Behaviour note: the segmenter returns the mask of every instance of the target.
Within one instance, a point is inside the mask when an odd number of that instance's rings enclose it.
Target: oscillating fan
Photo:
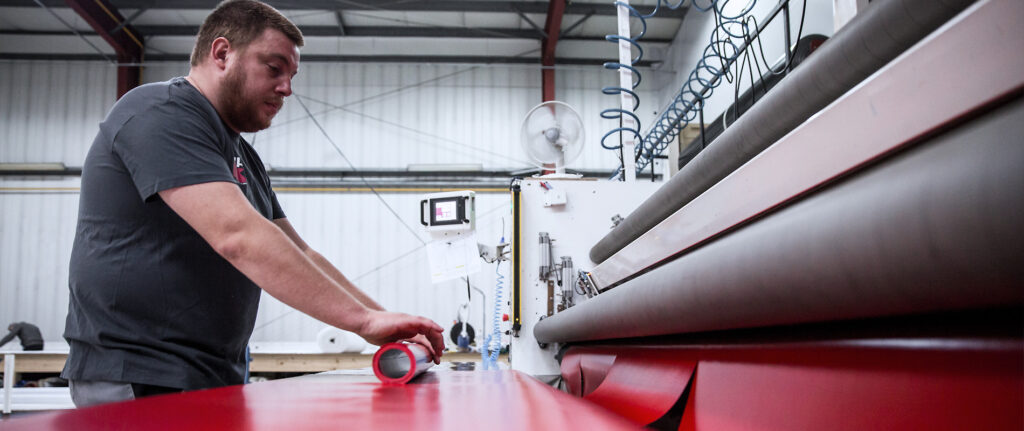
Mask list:
[[[536,165],[544,170],[556,172],[542,176],[550,178],[577,178],[581,175],[565,174],[565,166],[573,161],[581,154],[584,140],[584,131],[581,117],[570,105],[557,101],[549,101],[540,104],[529,111],[522,124],[521,133],[522,146],[529,157]]]

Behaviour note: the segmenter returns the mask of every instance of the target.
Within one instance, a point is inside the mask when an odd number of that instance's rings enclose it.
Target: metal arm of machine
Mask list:
[[[1024,13],[1024,5],[1010,0],[985,0],[968,10],[807,123],[699,198],[708,202],[732,202],[736,209],[714,205],[716,214],[732,214],[738,208],[750,212],[684,243],[681,255],[597,297],[537,324],[534,333],[540,342],[560,342],[670,334],[1016,304],[1024,303],[1019,287],[1024,281],[1018,258],[1024,254],[1024,231],[1019,223],[1024,212],[1024,172],[1019,167],[1024,148],[1017,144],[1024,133],[1024,102],[1020,102],[1024,80],[1024,60],[1017,48],[1024,40],[1024,30],[1010,18]],[[783,184],[797,193],[770,202],[760,201],[760,195]],[[857,162],[836,171],[814,173],[825,159]],[[974,80],[947,74],[951,64],[972,64]],[[684,220],[691,231],[706,228],[692,214]],[[640,246],[659,247],[657,233]],[[803,152],[814,142],[822,154]],[[830,137],[829,146],[821,146],[820,137]]]
[[[718,138],[715,143],[699,154],[682,170],[591,249],[590,256],[594,262],[601,263],[695,198],[830,103],[967,7],[974,0],[890,0],[874,4],[823,45],[798,68]]]

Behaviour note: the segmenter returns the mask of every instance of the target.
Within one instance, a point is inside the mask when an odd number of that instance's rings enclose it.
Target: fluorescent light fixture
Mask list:
[[[23,172],[36,171],[42,172],[53,171],[64,171],[66,168],[63,163],[0,163],[0,172],[25,171]]]
[[[435,172],[439,171],[446,172],[451,172],[455,171],[462,172],[475,172],[483,170],[482,164],[409,164],[407,167],[407,171],[412,172]]]

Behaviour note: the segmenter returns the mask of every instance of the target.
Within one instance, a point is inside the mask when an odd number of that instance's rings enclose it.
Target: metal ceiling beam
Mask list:
[[[344,36],[349,35],[345,25],[343,16],[343,12],[337,9],[334,13],[336,22],[336,27],[339,33],[339,36]],[[304,36],[307,33],[303,32]]]
[[[403,27],[381,26],[346,26],[342,28],[337,26],[299,26],[300,29],[306,37],[341,37],[345,36],[362,37],[419,37],[500,38],[544,40],[543,34],[531,29],[440,27]],[[134,26],[148,37],[173,36],[195,36],[198,32],[198,26],[180,25],[159,26],[147,25]],[[73,32],[62,30],[7,30],[0,30],[0,35],[50,35],[71,36]],[[564,36],[568,29],[559,36],[559,40],[603,41],[605,36]],[[672,39],[662,38],[645,38],[643,43],[671,43]],[[95,35],[95,32],[79,32],[85,35]]]
[[[581,25],[590,18],[595,15],[591,13],[592,14],[587,14],[583,16],[567,28],[561,32],[560,38],[565,39],[567,34],[571,32]],[[599,38],[603,39],[603,35]],[[649,38],[645,40],[650,40]]]
[[[138,64],[142,62],[145,48],[142,34],[129,24],[125,25],[127,21],[118,11],[118,9],[105,0],[65,0],[65,4],[72,9],[88,23],[98,35],[114,48],[119,64]],[[141,66],[118,66],[117,89],[117,99],[141,83]]]
[[[280,1],[270,0],[266,2],[279,9],[288,10],[396,11],[419,12],[518,12],[540,14],[546,13],[548,6],[547,1],[506,1],[460,0],[419,1],[397,0],[380,1],[368,0],[353,1],[321,0],[290,0]],[[113,5],[121,9],[192,9],[213,10],[220,0],[180,0],[172,2],[153,2],[149,0],[112,0]],[[612,2],[577,2],[573,1],[566,6],[565,15],[581,15],[592,14],[606,16],[617,16],[616,8]],[[663,8],[659,11],[658,17],[683,19],[688,7],[682,7],[675,10]],[[29,7],[35,5],[32,0],[0,0],[0,7],[9,6]],[[65,6],[61,0],[42,0],[47,6],[61,7]],[[642,8],[641,12],[647,12],[647,8]]]
[[[559,39],[563,16],[566,9],[566,0],[550,0],[548,7],[544,31],[546,36],[542,43],[541,62],[543,66],[553,66],[555,63],[555,57],[557,45]],[[555,100],[555,70],[551,68],[544,68],[542,71],[542,101],[545,102]]]
[[[534,22],[523,12],[517,11],[517,15],[539,34],[542,37],[546,37],[545,31],[539,25]]]
[[[539,64],[539,59],[535,57],[481,56],[451,56],[431,55],[409,56],[393,55],[371,56],[318,55],[303,55],[301,59],[306,62],[410,63],[455,64]],[[63,61],[106,61],[100,54],[70,54],[56,53],[52,54],[34,53],[0,53],[0,60],[40,60]],[[556,59],[555,66],[569,66],[573,65],[590,66],[601,66],[607,59],[597,59],[562,58]],[[146,62],[186,62],[190,59],[188,53],[180,54],[150,54],[146,56]],[[636,67],[649,67],[662,62],[644,60],[633,65]]]
[[[145,8],[136,10],[133,14],[128,17],[116,27],[110,31],[111,34],[116,33],[121,30],[128,25],[138,17],[148,10],[148,8]]]
[[[410,171],[406,169],[358,169],[298,168],[271,168],[267,172],[270,177],[280,180],[295,179],[304,179],[310,182],[319,181],[356,179],[365,178],[380,178],[403,179],[407,181],[435,181],[447,179],[456,179],[460,181],[501,179],[501,184],[507,186],[507,179],[539,172],[540,168],[511,168],[488,170],[467,171],[453,170]],[[16,170],[12,169],[0,170],[0,177],[23,176],[80,176],[83,168],[79,166],[69,166],[50,169],[26,169]],[[567,169],[567,172],[580,174],[587,178],[606,178],[612,174],[612,170],[589,170]]]

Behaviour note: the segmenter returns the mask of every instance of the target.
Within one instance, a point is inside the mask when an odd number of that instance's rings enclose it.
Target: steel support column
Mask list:
[[[555,100],[555,70],[552,68],[555,63],[555,55],[557,43],[559,38],[562,20],[566,7],[565,0],[551,0],[548,5],[547,15],[545,25],[545,38],[542,43],[542,81],[542,98],[544,102],[548,101]]]
[[[144,47],[143,36],[130,24],[125,24],[125,19],[108,0],[65,0],[66,4],[80,15],[94,30],[100,36],[113,47],[117,55],[118,66],[117,89],[117,99],[141,83],[141,69],[139,65],[143,59]]]

